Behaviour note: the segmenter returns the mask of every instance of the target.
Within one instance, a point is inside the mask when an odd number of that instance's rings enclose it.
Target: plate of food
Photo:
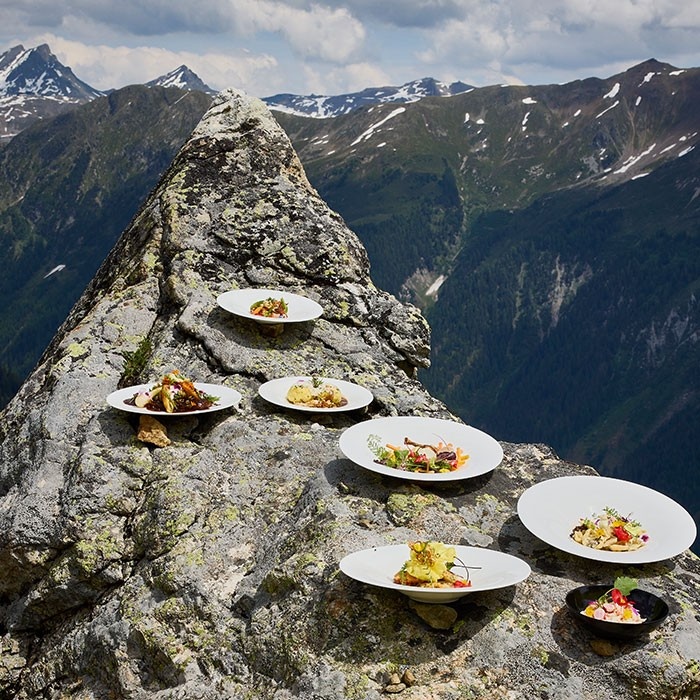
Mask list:
[[[410,543],[375,547],[349,554],[340,561],[340,570],[351,578],[367,584],[397,591],[416,601],[431,603],[446,603],[455,601],[468,594],[502,588],[516,584],[526,579],[531,573],[530,566],[520,558],[491,549],[458,545],[448,545],[435,541],[415,541]]]
[[[114,408],[132,413],[161,416],[202,414],[237,406],[242,395],[234,389],[220,385],[192,381],[177,370],[164,374],[157,382],[128,387],[113,392],[107,396],[107,403]]]
[[[576,622],[598,636],[619,639],[633,639],[649,633],[661,625],[669,614],[669,608],[666,602],[654,594],[637,588],[637,579],[619,576],[612,585],[589,585],[581,586],[568,592],[565,599],[568,610]]]
[[[643,485],[613,478],[591,475],[580,475],[545,480],[530,487],[519,498],[517,512],[524,526],[541,540],[561,550],[584,558],[621,564],[638,564],[660,561],[679,555],[693,544],[697,531],[693,518],[682,506],[667,496]]]
[[[225,310],[238,316],[250,319],[262,324],[279,324],[301,322],[315,319],[321,316],[323,309],[318,303],[304,296],[274,289],[258,288],[247,288],[225,292],[217,297],[217,304]]]
[[[493,437],[475,428],[456,421],[427,417],[395,416],[373,419],[359,423],[345,430],[340,437],[339,446],[346,457],[364,468],[385,475],[416,481],[451,481],[472,478],[490,472],[501,463],[503,456],[502,447]]]
[[[260,386],[258,392],[260,396],[269,402],[282,407],[307,412],[333,412],[348,411],[366,407],[373,401],[373,395],[368,389],[348,381],[325,377],[310,376],[290,376],[269,381]]]

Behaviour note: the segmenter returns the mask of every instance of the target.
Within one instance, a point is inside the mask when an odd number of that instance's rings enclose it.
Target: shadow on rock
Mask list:
[[[584,629],[574,620],[568,608],[563,606],[552,615],[551,628],[552,636],[561,653],[560,658],[581,663],[593,667],[599,666],[607,660],[612,663],[619,663],[619,658],[637,651],[653,641],[663,631],[657,631],[632,640],[618,640],[599,637]]]

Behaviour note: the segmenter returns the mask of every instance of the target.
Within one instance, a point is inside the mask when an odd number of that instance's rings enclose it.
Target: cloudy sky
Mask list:
[[[459,80],[477,86],[507,83],[531,84],[560,83],[592,76],[605,78],[651,57],[683,68],[700,66],[700,2],[693,0],[358,0],[0,0],[0,53],[20,43],[27,49],[44,43],[83,80],[100,90],[149,81],[185,63],[215,90],[233,85],[261,98],[282,92],[332,95],[383,85],[397,85],[426,76],[449,82]]]

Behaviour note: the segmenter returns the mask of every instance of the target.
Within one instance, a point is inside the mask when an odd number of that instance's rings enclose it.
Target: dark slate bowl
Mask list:
[[[666,618],[669,612],[668,605],[660,598],[648,592],[638,589],[633,590],[628,597],[646,620],[641,623],[619,623],[595,619],[581,614],[589,602],[597,599],[613,587],[610,585],[593,585],[576,588],[570,591],[566,596],[566,604],[571,614],[577,622],[598,636],[617,639],[632,639],[647,634],[658,627]]]

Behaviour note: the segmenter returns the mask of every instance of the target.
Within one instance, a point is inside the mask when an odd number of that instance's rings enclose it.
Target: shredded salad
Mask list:
[[[615,580],[614,587],[597,599],[589,602],[581,614],[596,619],[610,622],[638,624],[644,622],[647,618],[643,618],[632,600],[628,597],[637,586],[636,579],[625,577],[619,577]]]
[[[580,544],[594,549],[614,551],[632,551],[643,547],[649,539],[648,535],[639,522],[633,520],[628,516],[622,516],[618,511],[611,507],[605,507],[603,513],[581,519],[569,535]]]
[[[390,467],[406,471],[421,473],[444,473],[453,471],[464,465],[469,457],[461,448],[441,440],[435,444],[422,443],[416,442],[406,436],[402,445],[384,444],[380,437],[376,435],[369,435],[368,440],[368,446],[370,450],[376,457],[375,462]]]
[[[415,541],[408,542],[410,557],[394,576],[394,582],[400,584],[420,587],[441,588],[463,588],[471,586],[468,569],[456,556],[455,548],[436,541]],[[455,567],[465,568],[466,578],[455,575],[451,570]]]
[[[160,380],[148,390],[135,393],[132,397],[126,399],[125,403],[157,412],[176,413],[182,413],[208,409],[218,401],[219,397],[204,394],[198,390],[190,379],[181,374],[180,370],[174,370],[162,376]]]
[[[270,297],[254,302],[250,307],[250,313],[254,315],[269,318],[286,318],[288,315],[288,305],[283,298],[277,299]]]

